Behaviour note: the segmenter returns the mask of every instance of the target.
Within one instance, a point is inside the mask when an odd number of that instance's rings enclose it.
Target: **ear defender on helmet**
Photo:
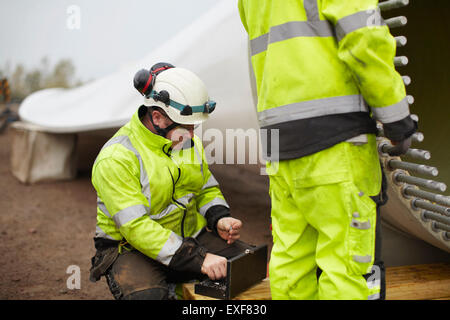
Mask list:
[[[153,79],[152,80],[153,77],[149,71],[144,69],[141,69],[135,74],[133,82],[134,82],[134,86],[142,95],[146,96],[152,91],[152,87],[151,83]]]
[[[149,96],[153,89],[154,84],[156,79],[156,76],[163,71],[168,69],[175,68],[172,64],[161,62],[152,66],[150,70],[142,69],[137,72],[134,77],[134,87],[143,95],[147,97]]]
[[[156,76],[163,71],[168,69],[175,68],[175,66],[169,63],[160,62],[155,64],[151,67],[150,72]]]

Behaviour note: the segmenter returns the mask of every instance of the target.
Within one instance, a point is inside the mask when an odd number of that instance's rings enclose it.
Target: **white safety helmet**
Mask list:
[[[159,63],[152,67],[151,71],[142,70],[137,73],[134,80],[136,89],[144,96],[144,105],[150,107],[158,107],[165,111],[168,117],[174,122],[181,124],[195,125],[203,122],[208,119],[209,115],[215,108],[215,102],[210,100],[205,85],[197,75],[187,69],[175,67],[169,64]]]

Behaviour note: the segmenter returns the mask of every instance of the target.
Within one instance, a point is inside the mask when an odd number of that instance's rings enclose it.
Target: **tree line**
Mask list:
[[[41,60],[38,66],[28,69],[24,65],[19,63],[13,67],[7,62],[4,66],[0,66],[0,79],[7,78],[9,83],[11,95],[11,102],[20,102],[28,95],[36,91],[48,88],[70,88],[78,86],[83,83],[75,78],[76,69],[73,63],[70,59],[61,59],[52,66],[48,58],[44,57]]]

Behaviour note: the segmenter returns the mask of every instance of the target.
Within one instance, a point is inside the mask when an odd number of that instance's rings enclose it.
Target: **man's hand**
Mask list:
[[[240,238],[240,230],[242,226],[242,222],[240,220],[230,217],[225,217],[220,219],[217,223],[217,231],[219,235],[222,239],[226,240],[228,244],[231,244],[236,240]]]
[[[412,136],[401,141],[393,141],[391,140],[393,147],[389,152],[389,155],[394,156],[399,156],[403,155],[407,152],[411,145],[412,141]]]
[[[227,269],[227,259],[221,256],[216,255],[209,253],[207,253],[204,260],[201,270],[202,273],[207,275],[211,280],[217,280],[226,277]]]

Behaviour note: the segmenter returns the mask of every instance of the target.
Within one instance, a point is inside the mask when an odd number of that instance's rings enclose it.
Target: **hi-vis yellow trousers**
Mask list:
[[[272,230],[274,243],[269,266],[272,299],[377,299],[380,295],[380,285],[379,272],[373,270],[375,250],[376,204],[371,197],[380,194],[382,175],[374,135],[368,135],[368,142],[361,145],[343,142],[325,150],[301,158],[268,163],[266,168],[270,178],[270,193],[272,205]],[[318,279],[316,273],[318,266],[323,271]],[[374,274],[367,279],[362,275]]]

